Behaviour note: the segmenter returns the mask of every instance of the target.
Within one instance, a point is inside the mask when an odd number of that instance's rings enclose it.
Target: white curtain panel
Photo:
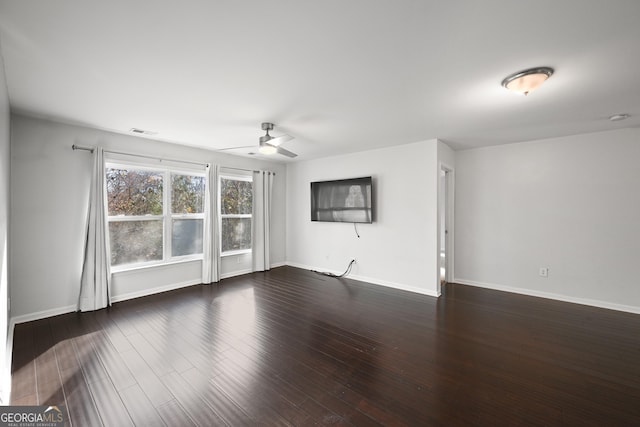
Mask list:
[[[91,311],[100,309],[111,305],[110,296],[110,285],[111,279],[109,253],[107,242],[107,236],[108,232],[105,205],[105,176],[104,153],[102,148],[98,147],[93,150],[93,172],[91,180],[85,242],[84,258],[78,307],[78,311]]]
[[[270,226],[271,204],[273,180],[275,174],[267,171],[253,171],[253,212],[252,235],[252,267],[253,271],[264,271],[270,269]]]
[[[208,165],[208,174],[207,189],[205,197],[205,204],[208,208],[208,212],[206,212],[204,224],[205,235],[204,244],[202,281],[205,285],[220,281],[220,272],[219,223],[218,214],[219,210],[218,191],[219,165]]]

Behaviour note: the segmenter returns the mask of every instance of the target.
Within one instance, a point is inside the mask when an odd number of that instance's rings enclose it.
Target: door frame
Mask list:
[[[441,277],[440,273],[441,259],[441,254],[444,242],[445,262],[445,270],[444,281],[448,283],[454,281],[454,240],[454,228],[455,188],[455,169],[448,164],[440,162],[438,169],[438,264],[438,293],[441,293]],[[442,242],[442,232],[444,228],[444,240],[446,241]],[[444,171],[444,178],[441,176]]]

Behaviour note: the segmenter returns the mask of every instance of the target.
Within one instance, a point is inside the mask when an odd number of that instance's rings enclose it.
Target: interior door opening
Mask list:
[[[450,227],[451,191],[451,170],[441,165],[439,180],[441,198],[439,208],[439,222],[440,226],[439,233],[439,240],[440,244],[439,251],[439,267],[440,285],[443,285],[451,280],[450,261],[451,252],[450,231]]]

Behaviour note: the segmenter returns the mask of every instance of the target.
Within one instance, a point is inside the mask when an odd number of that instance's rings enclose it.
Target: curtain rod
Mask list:
[[[203,163],[164,158],[164,159],[152,156],[136,154],[121,152],[104,150],[108,153],[115,154],[128,155],[138,157],[148,158],[162,161],[162,160],[193,164],[198,165],[210,166],[208,163]],[[95,147],[80,146],[73,143],[72,148],[74,150],[81,150],[88,151],[94,153]],[[241,168],[222,166],[219,167],[226,169],[238,170],[242,171],[251,172],[260,172],[257,170],[245,169]],[[275,175],[277,173],[270,171],[265,171]]]
[[[229,167],[221,165],[220,164],[220,168],[225,169],[237,170],[241,171],[250,172],[266,172],[276,175],[276,172],[270,171],[264,171],[248,169],[233,167]]]
[[[104,150],[105,153],[114,154],[124,155],[150,159],[162,161],[169,161],[195,165],[202,166],[209,166],[209,163],[205,163],[189,161],[176,159],[166,158],[162,158],[155,156],[146,155],[123,152],[118,151]],[[74,150],[84,150],[93,153],[96,147],[91,147],[79,146],[73,143],[72,148]]]
[[[74,144],[72,146],[73,151],[78,150],[88,151],[92,153],[94,152],[94,147],[89,147],[81,146]]]

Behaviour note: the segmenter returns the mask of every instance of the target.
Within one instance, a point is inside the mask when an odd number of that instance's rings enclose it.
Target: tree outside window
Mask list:
[[[206,180],[205,175],[187,174],[167,169],[161,170],[142,168],[134,166],[108,164],[106,170],[106,180],[109,240],[112,266],[119,266],[166,262],[183,257],[201,256],[203,251],[203,226],[205,211],[204,200]]]
[[[171,228],[172,232],[172,248],[171,253],[173,257],[197,254],[202,254],[203,251],[205,176],[196,176],[176,174],[172,174],[172,224]]]
[[[220,180],[221,238],[221,251],[223,254],[247,252],[251,250],[252,203],[252,184],[251,177],[238,177],[222,176]]]

